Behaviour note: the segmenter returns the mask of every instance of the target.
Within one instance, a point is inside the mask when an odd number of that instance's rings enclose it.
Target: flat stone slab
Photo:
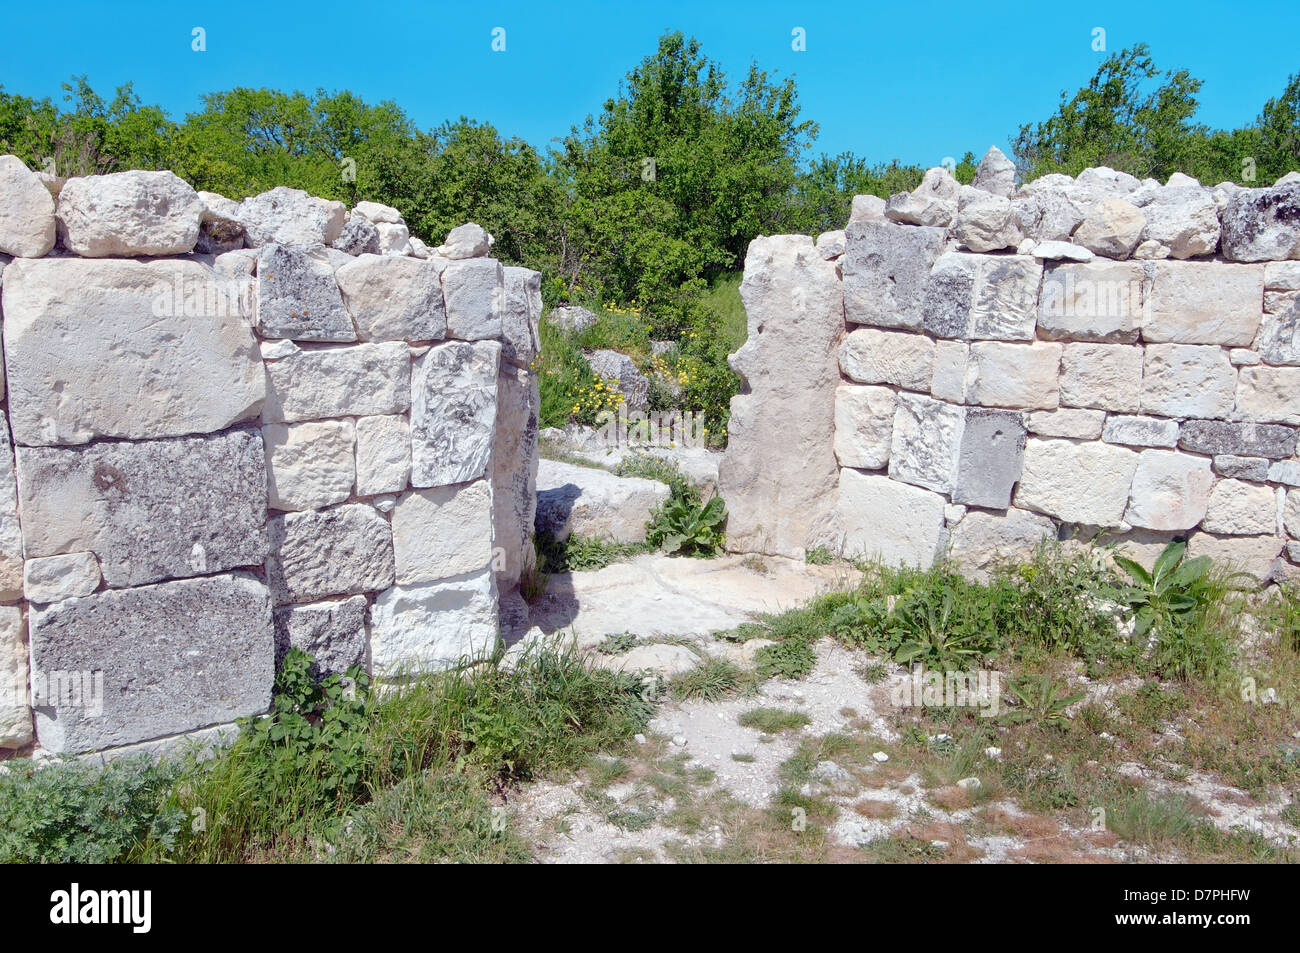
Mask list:
[[[646,537],[646,523],[653,509],[669,497],[670,489],[666,484],[647,479],[616,476],[608,471],[544,459],[539,461],[537,480],[537,509],[535,523],[536,530],[562,540],[572,535],[621,542],[643,542]]]
[[[705,560],[645,553],[626,563],[617,563],[597,571],[552,575],[546,593],[529,608],[533,635],[573,635],[579,648],[591,648],[612,634],[628,633],[640,637],[704,637],[713,632],[731,629],[763,613],[776,613],[800,605],[830,590],[854,584],[861,574],[846,566],[816,566],[778,556],[753,557],[734,555]]]
[[[110,590],[31,610],[29,619],[37,733],[41,746],[55,753],[73,753],[125,745],[223,723],[264,712],[269,705],[274,674],[274,646],[270,602],[265,584],[250,576],[236,574],[175,581],[125,590]]]

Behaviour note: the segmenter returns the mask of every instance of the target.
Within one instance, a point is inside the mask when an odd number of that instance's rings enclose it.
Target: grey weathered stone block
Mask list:
[[[27,557],[91,551],[99,558],[105,582],[112,587],[134,586],[166,579],[203,575],[237,567],[261,564],[267,553],[266,531],[267,480],[262,439],[257,430],[239,429],[212,436],[175,438],[144,442],[116,442],[66,448],[19,448],[17,457],[20,509]]]
[[[342,298],[327,251],[323,246],[305,247],[272,244],[261,247],[258,259],[256,321],[262,337],[327,342],[350,342],[356,340],[357,334]]]
[[[475,258],[449,262],[442,273],[442,283],[447,312],[447,336],[464,341],[495,340],[502,337],[502,318],[505,302],[504,275],[502,267],[497,260],[484,258]]]
[[[435,346],[415,361],[412,380],[411,441],[411,484],[415,487],[429,487],[468,482],[485,475],[490,457],[497,409],[497,378],[501,347],[498,342],[481,341],[473,344],[455,341]],[[465,263],[480,261],[472,258]]]
[[[937,260],[925,283],[921,305],[922,326],[927,333],[940,338],[965,338],[969,335],[972,303],[979,255],[948,252]]]
[[[1253,457],[1230,454],[1215,455],[1212,461],[1213,472],[1221,477],[1263,482],[1269,479],[1269,460],[1262,457]]]
[[[366,631],[367,599],[360,594],[344,599],[278,608],[274,612],[275,660],[278,667],[291,647],[299,649],[314,657],[317,673],[322,677],[343,673],[353,665],[366,666],[368,654],[368,640]]]
[[[1005,510],[1010,505],[1012,490],[1021,476],[1026,438],[1026,431],[1021,413],[968,407],[965,416],[965,424],[959,445],[956,476],[951,495],[953,502]]]
[[[1297,432],[1295,428],[1283,425],[1198,419],[1184,421],[1180,429],[1178,445],[1182,449],[1199,453],[1216,455],[1229,454],[1247,457],[1262,457],[1272,460],[1280,460],[1293,456],[1297,445]]]
[[[882,220],[856,220],[850,222],[845,231],[845,254],[842,260],[845,317],[849,323],[891,328],[918,330],[922,327],[921,296],[933,265],[943,246],[944,234],[941,228],[908,226]]]
[[[392,534],[388,521],[372,507],[364,504],[344,504],[325,511],[286,514],[272,518],[267,527],[271,546],[266,565],[267,578],[276,605],[310,601],[334,595],[345,595],[382,590],[393,584],[395,576]]]
[[[42,747],[57,753],[74,753],[138,742],[259,714],[269,706],[274,673],[274,645],[270,605],[265,584],[250,576],[236,574],[175,581],[71,599],[30,612],[31,657],[37,732]],[[57,684],[74,678],[78,693],[58,693]]]

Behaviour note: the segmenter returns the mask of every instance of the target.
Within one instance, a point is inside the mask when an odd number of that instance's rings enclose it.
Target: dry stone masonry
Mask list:
[[[760,238],[751,245],[741,292],[749,312],[749,340],[731,361],[745,383],[732,405],[731,444],[721,472],[732,548],[798,556],[814,545],[924,567],[946,554],[979,576],[999,557],[1026,556],[1042,538],[1109,535],[1147,559],[1174,536],[1188,536],[1190,550],[1232,563],[1265,581],[1295,574],[1300,558],[1300,183],[1286,180],[1268,188],[1206,187],[1180,174],[1164,185],[1103,168],[1041,178],[1016,189],[1011,163],[995,148],[982,161],[973,186],[961,186],[943,169],[930,169],[917,190],[881,201],[859,196],[843,233]]]
[[[495,647],[501,609],[517,612],[519,576],[530,566],[537,466],[539,274],[489,258],[491,238],[477,224],[460,225],[437,250],[412,237],[397,210],[364,201],[353,209],[284,187],[239,202],[194,190],[170,172],[126,172],[46,184],[13,156],[0,157],[0,277],[6,392],[0,438],[0,747],[68,753],[121,749],[221,726],[267,710],[276,666],[291,646],[313,653],[323,673],[360,665],[387,679],[446,666]]]

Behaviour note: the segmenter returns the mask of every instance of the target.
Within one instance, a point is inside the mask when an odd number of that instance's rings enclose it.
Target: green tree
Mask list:
[[[1070,97],[1062,93],[1057,113],[1043,122],[1022,125],[1013,148],[1016,164],[1027,180],[1053,171],[1076,175],[1086,167],[1104,165],[1141,177],[1154,177],[1162,181],[1175,171],[1191,172],[1205,151],[1206,128],[1191,121],[1198,104],[1196,96],[1203,83],[1184,70],[1161,73],[1155,66],[1146,44],[1139,44],[1108,57],[1088,84]]]

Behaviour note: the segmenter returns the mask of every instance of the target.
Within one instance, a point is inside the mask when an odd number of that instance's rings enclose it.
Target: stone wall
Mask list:
[[[38,746],[53,752],[103,751],[221,726],[268,709],[277,660],[293,645],[312,653],[325,673],[360,663],[381,677],[446,666],[495,647],[501,602],[511,599],[531,556],[538,398],[532,364],[537,353],[541,277],[490,258],[490,237],[475,224],[458,227],[437,250],[411,237],[396,210],[364,201],[354,209],[282,187],[239,203],[193,189],[169,172],[131,172],[63,181],[31,173],[11,156],[0,158],[0,285],[7,398],[0,440],[0,747]]]
[[[1011,164],[995,149],[983,161],[974,186],[961,186],[943,169],[930,169],[921,187],[887,201],[858,196],[847,229],[818,237],[759,238],[750,248],[742,291],[749,314],[749,341],[732,359],[746,386],[735,400],[722,490],[732,514],[731,547],[797,556],[813,545],[924,567],[946,554],[978,576],[999,556],[1024,556],[1045,536],[1090,538],[1103,531],[1147,560],[1172,537],[1267,581],[1294,573],[1300,561],[1300,335],[1300,174],[1267,188],[1207,187],[1178,174],[1165,186],[1105,169],[1088,169],[1076,179],[1053,174],[1016,189]]]

